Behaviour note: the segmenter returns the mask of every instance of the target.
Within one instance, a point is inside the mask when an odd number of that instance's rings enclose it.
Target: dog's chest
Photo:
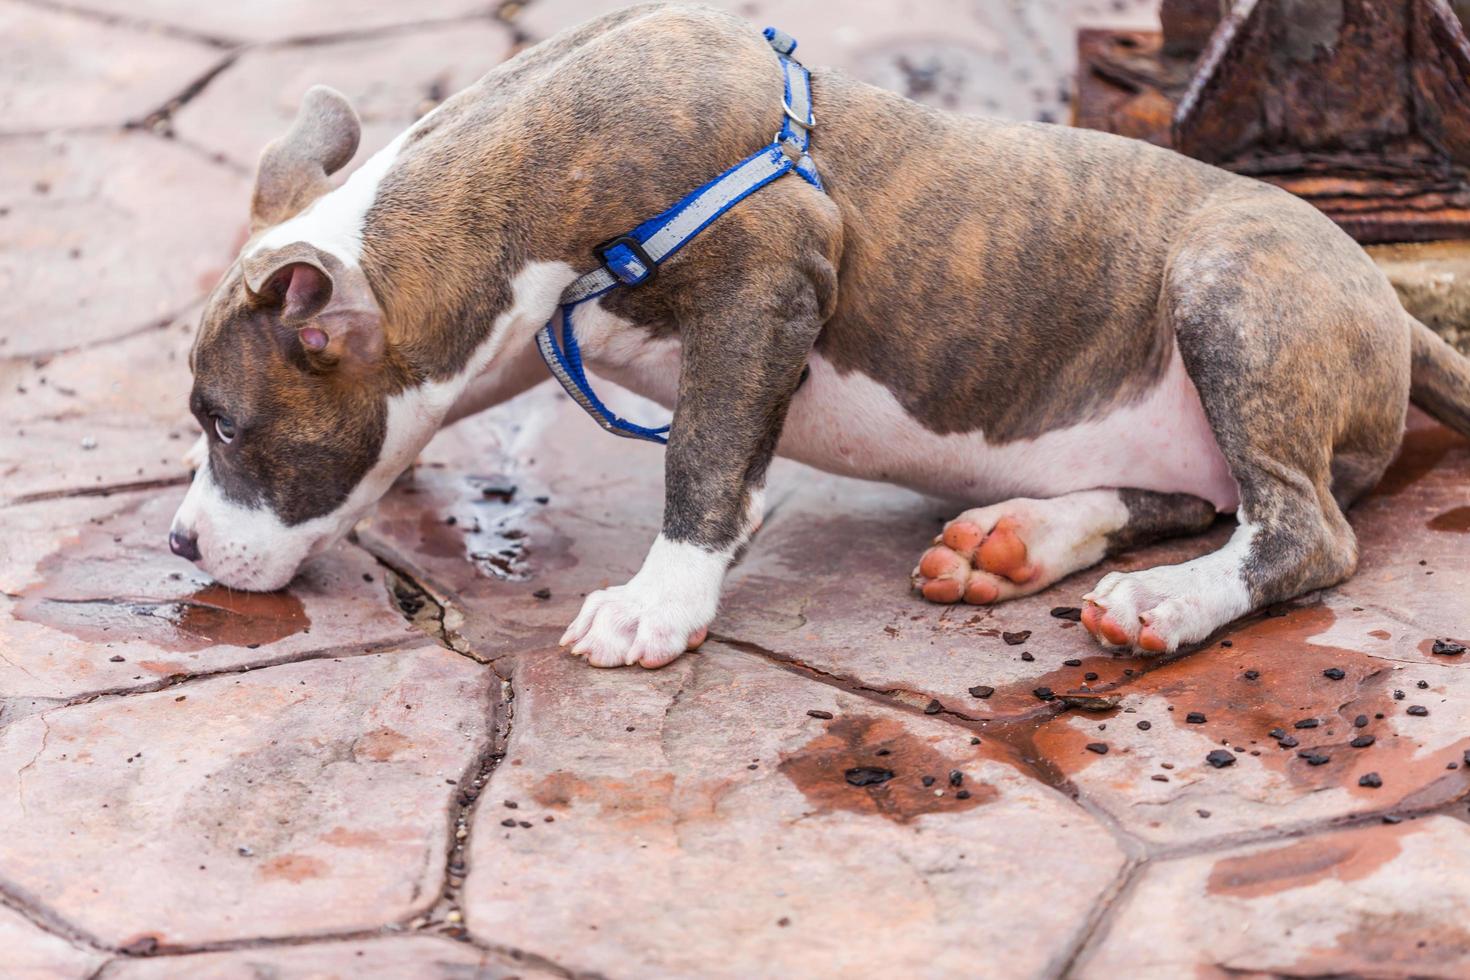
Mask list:
[[[842,373],[817,353],[809,357],[809,376],[792,401],[777,453],[833,473],[899,484],[966,503],[983,504],[1018,497],[1050,497],[1085,489],[1120,487],[1194,494],[1228,512],[1238,503],[1238,489],[1207,422],[1197,392],[1176,352],[1161,380],[1134,403],[1113,408],[1106,415],[1029,439],[992,445],[981,431],[939,435],[919,424],[884,385],[856,371]],[[680,346],[676,337],[656,338],[598,309],[577,324],[593,372],[672,409],[677,399],[680,371]],[[696,383],[719,385],[721,379],[709,378]]]

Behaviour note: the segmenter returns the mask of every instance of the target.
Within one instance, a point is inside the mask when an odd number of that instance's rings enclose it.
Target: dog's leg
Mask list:
[[[1163,298],[1186,368],[1197,386],[1207,418],[1240,489],[1239,528],[1222,550],[1179,565],[1106,575],[1087,596],[1082,622],[1104,645],[1164,654],[1205,639],[1218,628],[1262,606],[1335,584],[1353,573],[1357,559],[1356,539],[1333,494],[1334,456],[1352,455],[1356,472],[1381,472],[1393,452],[1393,434],[1401,430],[1408,383],[1408,336],[1403,315],[1391,288],[1358,247],[1308,207],[1268,190],[1264,201],[1228,203],[1191,230],[1166,279]]]
[[[947,524],[930,549],[926,550],[912,576],[914,587],[933,602],[987,604],[1037,592],[1073,572],[1091,566],[1109,554],[1164,537],[1197,532],[1209,526],[1216,514],[1213,505],[1193,495],[1107,489],[1077,492],[1050,499],[1017,499],[966,511]]]
[[[682,346],[678,398],[665,457],[665,508],[662,530],[639,572],[625,585],[592,593],[560,642],[596,666],[663,666],[700,642],[715,614],[726,569],[761,519],[760,491],[806,360],[835,295],[835,268],[827,258],[836,234],[826,205],[819,214],[825,221],[791,224],[792,209],[784,214],[790,232],[781,242],[766,234],[758,245],[739,231],[762,210],[781,222],[778,186],[745,203],[761,205],[738,215],[746,221],[719,226],[720,236],[700,243],[704,278],[689,289],[687,302],[674,305]],[[710,261],[740,274],[711,279]],[[760,265],[750,259],[765,248]]]

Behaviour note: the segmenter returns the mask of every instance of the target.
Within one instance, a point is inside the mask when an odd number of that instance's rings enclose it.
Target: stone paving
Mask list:
[[[1469,657],[1433,653],[1435,639],[1470,640],[1470,445],[1415,413],[1399,464],[1353,516],[1364,550],[1353,581],[1250,619],[1193,655],[1153,662],[1103,654],[1065,612],[1105,568],[993,610],[928,606],[906,590],[912,562],[952,508],[900,490],[775,466],[768,520],[732,581],[709,643],[662,671],[597,671],[556,651],[555,640],[587,592],[630,576],[659,525],[660,451],[607,438],[547,386],[443,433],[357,532],[277,595],[222,590],[161,546],[186,480],[188,345],[201,300],[243,239],[251,162],[313,81],[340,86],[364,112],[366,151],[519,46],[613,5],[595,0],[214,3],[175,0],[0,0],[0,640],[0,978],[861,976],[1144,977],[1470,975]],[[733,7],[800,36],[806,55],[939,105],[1032,118],[1061,118],[1077,24],[1147,24],[1151,4],[886,0],[793,4],[751,0]],[[1224,521],[1207,534],[1121,557],[1110,569],[1180,561],[1221,543]],[[867,765],[896,773],[881,786],[853,787],[843,773]]]

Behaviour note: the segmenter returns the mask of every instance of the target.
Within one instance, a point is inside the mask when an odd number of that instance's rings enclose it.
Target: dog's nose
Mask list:
[[[183,532],[177,529],[172,529],[168,536],[170,550],[175,554],[190,561],[197,562],[201,556],[197,544],[197,535],[193,532]]]

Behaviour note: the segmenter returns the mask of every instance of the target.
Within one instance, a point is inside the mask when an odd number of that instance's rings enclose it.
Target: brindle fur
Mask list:
[[[989,444],[1011,443],[1101,416],[1143,394],[1159,379],[1177,345],[1258,532],[1246,569],[1252,596],[1264,603],[1339,580],[1354,568],[1356,547],[1341,510],[1382,474],[1401,436],[1413,358],[1414,395],[1461,431],[1470,431],[1467,367],[1405,316],[1386,280],[1361,250],[1322,215],[1284,193],[1161,149],[1097,132],[953,116],[820,69],[812,74],[817,127],[811,148],[828,196],[790,175],[731,210],[668,263],[648,286],[614,292],[604,304],[642,329],[682,340],[683,364],[669,453],[665,536],[718,549],[738,541],[747,494],[760,484],[807,354],[815,347],[843,373],[859,372],[883,384],[918,423],[937,433],[983,432]],[[774,55],[745,22],[718,11],[653,4],[622,10],[523,52],[447,103],[412,131],[365,221],[362,265],[384,312],[381,363],[350,390],[311,366],[232,275],[215,294],[198,341],[196,401],[214,400],[266,433],[274,460],[237,454],[288,522],[331,509],[373,458],[382,439],[383,400],[397,389],[458,373],[510,302],[509,280],[530,261],[565,261],[581,272],[593,267],[592,246],[635,225],[770,140],[780,123],[781,76]],[[1118,545],[1204,525],[1201,501],[1132,496],[1141,513]],[[210,391],[222,357],[247,366],[228,391]]]
[[[1106,554],[1110,555],[1166,538],[1199,532],[1209,527],[1216,518],[1216,508],[1207,501],[1189,494],[1177,493],[1168,494],[1134,489],[1119,490],[1119,497],[1127,510],[1127,523],[1122,527],[1107,534]]]

